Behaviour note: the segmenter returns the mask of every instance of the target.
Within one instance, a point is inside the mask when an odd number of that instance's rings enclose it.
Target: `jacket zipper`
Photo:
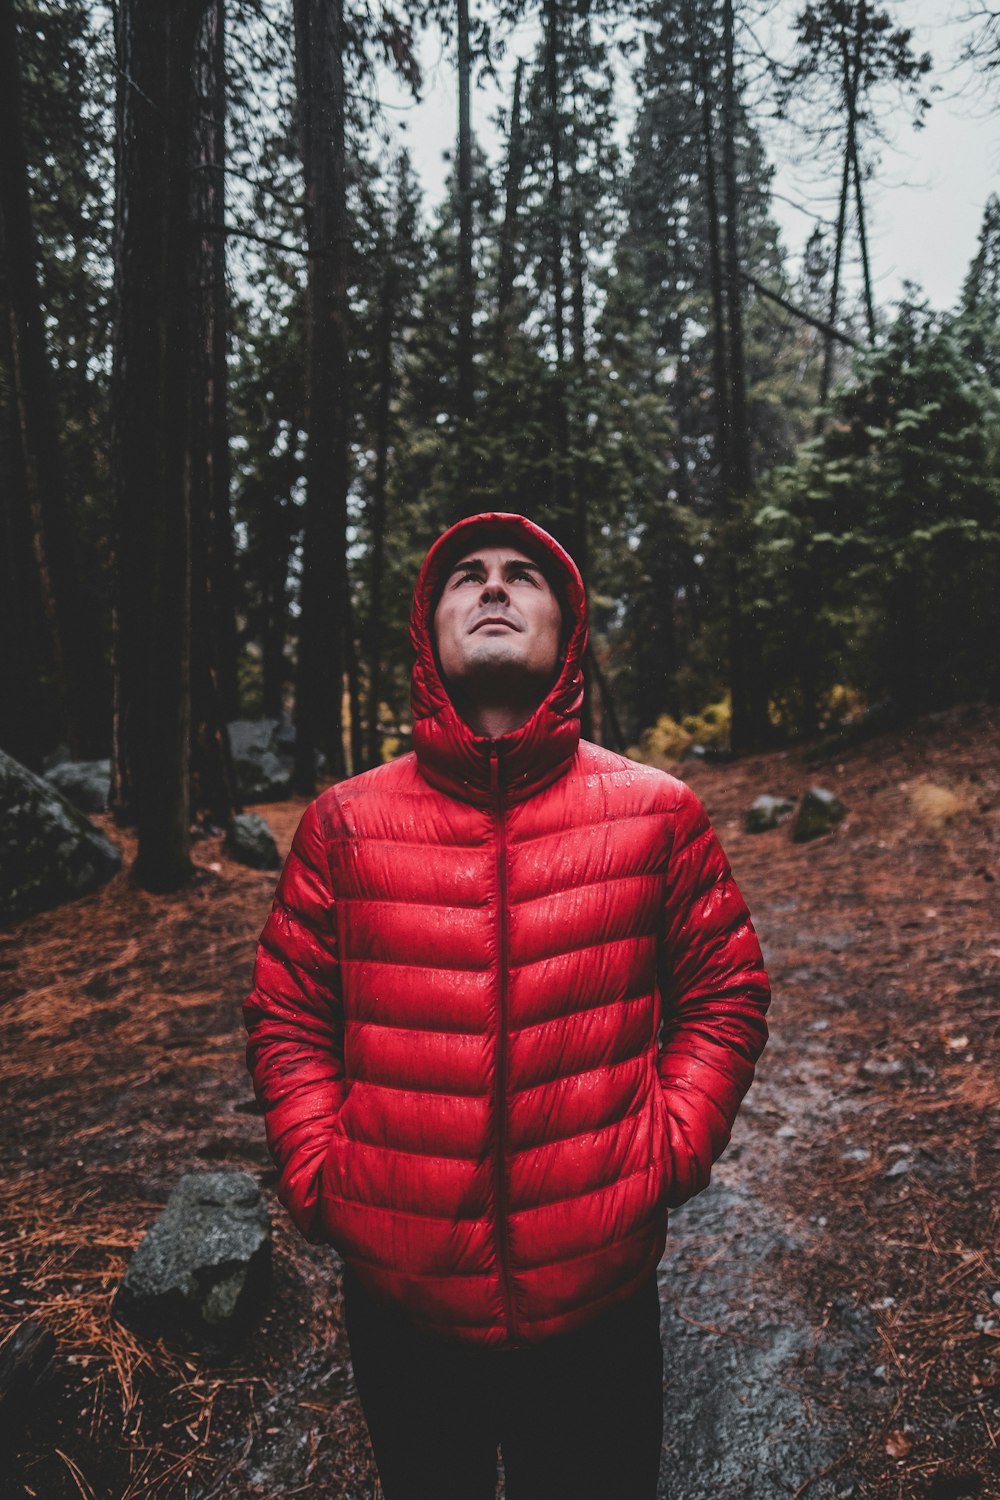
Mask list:
[[[491,789],[493,794],[496,832],[498,935],[497,1051],[495,1077],[496,1143],[495,1188],[497,1251],[501,1290],[510,1338],[517,1340],[517,1326],[510,1281],[506,1217],[507,1209],[505,1145],[506,1126],[507,1019],[509,943],[507,901],[507,837],[505,801],[500,776],[499,754],[494,751],[490,757]]]

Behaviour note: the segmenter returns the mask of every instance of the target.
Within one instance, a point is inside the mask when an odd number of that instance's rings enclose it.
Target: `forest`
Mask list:
[[[465,1],[372,9],[316,0],[187,0],[179,5],[4,0],[0,457],[4,542],[0,743],[34,770],[60,745],[76,759],[112,758],[115,817],[139,831],[137,878],[151,889],[173,890],[189,876],[191,828],[224,827],[238,800],[223,726],[240,717],[292,720],[297,792],[314,789],[317,763],[340,777],[407,748],[407,613],[415,568],[428,542],[453,519],[488,508],[526,511],[568,545],[587,578],[593,620],[585,732],[612,747],[656,757],[695,741],[740,752],[789,742],[874,711],[901,719],[997,693],[999,200],[983,183],[982,228],[955,306],[934,310],[914,285],[900,303],[879,305],[867,220],[889,114],[917,128],[933,103],[934,58],[918,48],[898,6],[826,0],[800,10],[780,61],[759,40],[755,6],[696,0],[623,7],[610,0],[508,0],[474,15]],[[459,109],[446,194],[431,207],[382,95],[387,74],[418,98],[422,44],[432,36],[455,75]],[[801,262],[793,267],[774,219],[768,138],[780,120],[828,188]],[[996,11],[970,11],[958,39],[990,99],[1000,52]],[[477,145],[473,106],[505,58],[495,160]]]
[[[887,242],[904,170],[926,181],[927,241],[945,213],[930,187],[929,122],[948,109],[985,138],[1000,121],[1000,8],[994,0],[636,0],[0,0],[0,1500],[266,1500],[299,1494],[381,1500],[345,1333],[337,1252],[300,1234],[281,1207],[240,1014],[278,869],[316,792],[404,755],[412,746],[408,623],[415,575],[430,543],[456,519],[490,510],[521,512],[550,531],[581,565],[590,609],[583,736],[689,781],[707,808],[752,913],[772,984],[771,1039],[711,1186],[674,1213],[658,1277],[666,1374],[660,1500],[949,1500],[1000,1495],[1000,1179],[997,1172],[1000,761],[1000,190],[953,159],[975,201],[952,296],[894,277]],[[267,1283],[247,1280],[226,1338],[189,1338],[172,1302],[152,1331],[122,1313],[122,1290],[151,1232],[195,1173],[250,1191]],[[443,78],[450,118],[439,183],[418,132]],[[798,840],[799,817],[818,802],[830,819]]]

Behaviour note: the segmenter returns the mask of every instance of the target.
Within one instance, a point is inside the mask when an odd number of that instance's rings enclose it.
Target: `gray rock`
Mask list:
[[[883,1176],[888,1179],[892,1179],[906,1174],[910,1172],[912,1165],[911,1161],[906,1158],[900,1158],[885,1170]]]
[[[0,919],[17,918],[45,910],[98,889],[122,867],[120,851],[50,784],[0,750]]]
[[[791,834],[793,842],[805,842],[831,832],[846,815],[847,809],[835,794],[823,788],[814,786],[804,794],[792,825]]]
[[[278,720],[273,719],[231,721],[227,726],[238,795],[245,802],[282,800],[290,795],[291,779],[289,766],[279,758]]]
[[[44,777],[66,798],[82,811],[88,813],[105,811],[109,805],[111,782],[111,761],[107,760],[62,762],[46,772]]]
[[[860,1067],[860,1072],[865,1076],[877,1078],[886,1078],[898,1076],[905,1072],[905,1064],[899,1059],[890,1057],[885,1059],[879,1058],[871,1058],[864,1061]]]
[[[271,1220],[255,1180],[246,1172],[190,1172],[180,1179],[163,1210],[135,1250],[115,1299],[112,1312],[120,1321],[136,1331],[153,1336],[179,1333],[210,1344],[223,1342],[242,1329],[267,1288],[271,1259]]]
[[[232,818],[226,837],[226,848],[235,860],[254,869],[267,870],[279,868],[282,863],[269,824],[257,814],[238,814]]]
[[[747,833],[756,833],[768,831],[778,826],[784,816],[792,811],[794,804],[791,800],[764,794],[756,798],[746,816],[745,825]]]
[[[65,743],[59,743],[42,759],[42,774],[47,776],[48,772],[56,767],[73,759],[69,748]]]

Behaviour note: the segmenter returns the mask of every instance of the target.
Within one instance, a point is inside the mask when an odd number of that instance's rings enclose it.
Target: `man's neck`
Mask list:
[[[468,702],[460,710],[472,729],[480,736],[496,739],[522,726],[531,716],[538,704],[528,706],[473,704]]]

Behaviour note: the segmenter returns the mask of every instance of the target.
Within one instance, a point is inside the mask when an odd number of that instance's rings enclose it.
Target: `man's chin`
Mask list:
[[[466,660],[463,672],[450,678],[447,685],[464,698],[470,697],[482,702],[497,702],[506,699],[520,703],[532,698],[539,703],[555,679],[555,671],[539,671],[536,665],[525,660],[516,637],[509,641],[494,637],[482,641]]]

